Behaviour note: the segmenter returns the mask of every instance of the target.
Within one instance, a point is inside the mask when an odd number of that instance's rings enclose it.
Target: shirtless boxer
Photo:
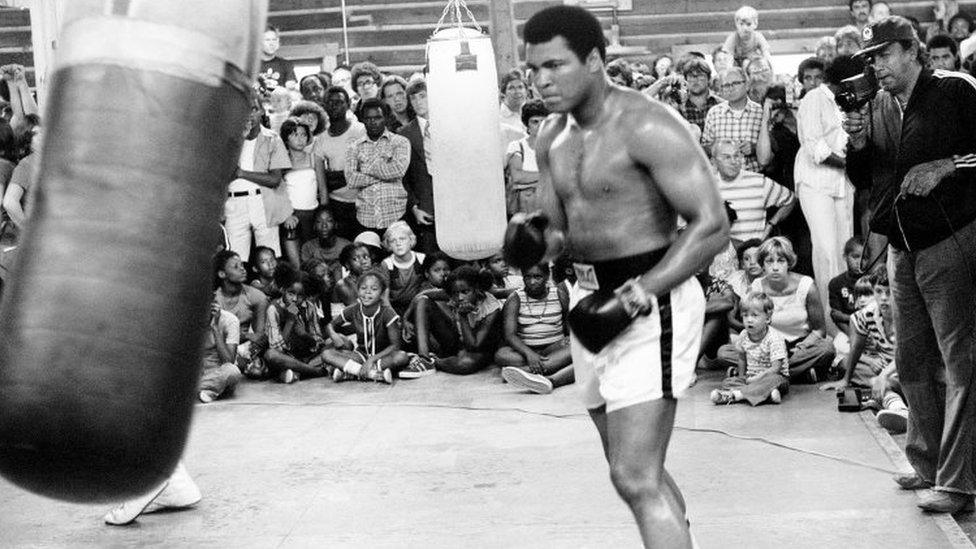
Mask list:
[[[587,408],[600,434],[614,487],[633,512],[645,547],[692,547],[682,496],[663,465],[675,418],[676,403],[692,382],[703,322],[705,301],[701,287],[692,276],[728,244],[728,224],[706,156],[676,112],[638,93],[612,84],[605,74],[605,42],[601,27],[592,15],[578,7],[556,6],[537,12],[525,25],[526,56],[532,80],[552,113],[538,134],[537,151],[544,213],[514,216],[506,236],[506,252],[516,263],[529,264],[548,247],[547,256],[552,258],[562,245],[574,259],[578,280],[571,293],[572,355],[577,377]],[[687,228],[677,233],[677,214],[687,221]]]

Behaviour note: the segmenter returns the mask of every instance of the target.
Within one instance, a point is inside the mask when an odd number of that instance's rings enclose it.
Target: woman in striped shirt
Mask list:
[[[515,291],[506,301],[503,310],[505,346],[499,349],[495,357],[496,363],[502,367],[502,376],[507,382],[540,394],[550,394],[553,389],[573,382],[574,376],[568,339],[566,318],[569,308],[569,297],[564,285],[550,284],[550,269],[548,264],[540,264],[525,270],[523,274],[524,287]]]

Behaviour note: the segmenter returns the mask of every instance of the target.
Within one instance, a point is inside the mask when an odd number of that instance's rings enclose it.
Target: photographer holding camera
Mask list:
[[[976,252],[976,80],[965,74],[925,69],[923,48],[909,20],[895,16],[880,20],[864,29],[865,48],[857,54],[869,59],[881,88],[875,95],[863,93],[866,79],[845,82],[837,101],[847,111],[844,128],[849,134],[848,170],[871,175],[872,232],[888,235],[888,262],[894,306],[897,369],[910,408],[906,453],[915,473],[894,479],[904,489],[932,488],[921,497],[919,507],[930,512],[956,512],[972,508],[976,485],[976,373],[973,366],[976,343],[976,280],[973,263]],[[869,96],[871,104],[858,105],[861,96]]]

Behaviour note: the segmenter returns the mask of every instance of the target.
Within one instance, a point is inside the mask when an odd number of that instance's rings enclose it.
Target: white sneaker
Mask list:
[[[905,433],[907,429],[908,411],[903,409],[883,409],[877,413],[876,417],[879,424],[890,433],[895,434],[900,434]]]
[[[106,524],[120,526],[132,523],[159,495],[168,486],[168,479],[146,494],[125,502],[110,511],[103,517]]]
[[[181,461],[169,479],[166,488],[144,509],[143,514],[151,513],[164,509],[175,509],[192,507],[202,499],[202,495],[198,487],[189,475]]]
[[[531,373],[519,368],[513,367],[504,367],[502,370],[502,377],[509,383],[529,390],[538,394],[550,394],[553,390],[552,382],[544,376]]]

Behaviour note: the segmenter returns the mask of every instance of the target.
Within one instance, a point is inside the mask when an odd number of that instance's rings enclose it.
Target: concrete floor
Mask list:
[[[234,398],[198,407],[185,462],[205,496],[195,510],[146,515],[129,527],[106,527],[100,521],[106,507],[69,504],[38,498],[0,480],[0,545],[5,547],[640,547],[640,541],[629,512],[612,490],[596,432],[580,407],[572,386],[545,397],[526,393],[503,384],[496,370],[466,378],[438,374],[389,386],[316,380],[286,386],[274,383],[245,383]],[[914,493],[897,491],[888,474],[898,466],[888,455],[897,445],[870,425],[870,415],[836,413],[834,396],[797,385],[781,406],[713,406],[707,396],[720,380],[713,374],[696,385],[692,398],[682,401],[667,463],[687,499],[694,533],[701,547],[757,548],[888,547],[912,548],[963,547],[969,542],[951,519],[938,519],[918,512]],[[742,437],[761,437],[810,452],[803,452],[699,429],[724,431]]]

